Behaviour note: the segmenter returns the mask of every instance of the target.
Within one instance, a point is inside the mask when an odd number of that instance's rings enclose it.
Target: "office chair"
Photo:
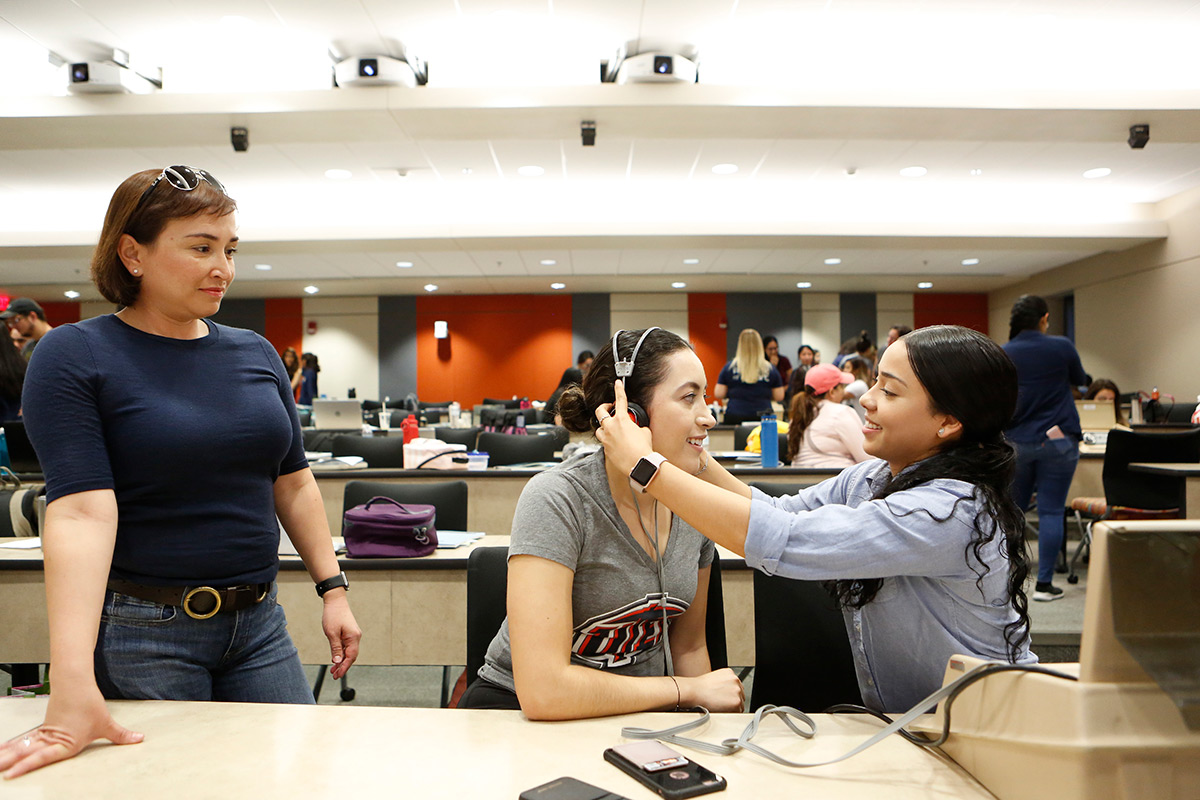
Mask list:
[[[1179,432],[1132,431],[1115,428],[1109,431],[1106,444],[1102,477],[1105,494],[1104,498],[1086,497],[1073,498],[1070,505],[1081,534],[1081,540],[1068,564],[1068,583],[1077,584],[1076,564],[1084,550],[1090,547],[1092,527],[1097,520],[1152,520],[1180,518],[1183,480],[1129,470],[1130,463],[1195,463],[1200,461],[1200,428]],[[1089,518],[1085,527],[1084,517]]]
[[[544,462],[556,460],[554,455],[561,447],[560,438],[554,434],[538,435],[528,435],[508,434],[484,431],[479,434],[477,448],[489,454],[489,466],[501,466],[529,462]]]
[[[340,434],[333,437],[331,450],[334,457],[351,455],[363,457],[369,468],[389,468],[400,469],[404,468],[403,453],[403,437],[364,437],[357,435]]]
[[[311,407],[299,407],[298,405],[297,410],[301,428],[306,428],[312,426],[312,411]]]
[[[477,439],[481,431],[479,425],[468,428],[435,427],[434,433],[436,439],[449,443],[466,445],[469,451],[476,450]]]
[[[302,430],[302,437],[306,451],[328,452],[332,452],[332,444],[333,440],[336,436],[341,435],[334,431],[309,428]]]
[[[863,704],[842,612],[820,582],[796,580],[763,574],[755,569],[753,577],[755,648],[755,665],[750,708],[758,708],[765,704],[786,705],[807,712],[819,712],[838,703]]]
[[[402,484],[386,482],[350,481],[345,486],[343,498],[343,532],[345,511],[378,496],[388,497],[402,503],[420,503],[434,506],[436,511],[435,522],[437,527],[446,530],[467,530],[468,484],[463,480],[423,484]],[[340,696],[345,702],[355,698],[355,690],[348,685],[347,676],[342,676]],[[327,670],[327,665],[321,664],[314,686],[314,699],[318,699]],[[449,694],[446,687],[450,668],[446,666],[443,670],[442,706]]]
[[[41,474],[42,470],[39,459],[27,434],[24,422],[15,420],[6,420],[0,427],[4,427],[11,469],[14,473],[23,474]]]

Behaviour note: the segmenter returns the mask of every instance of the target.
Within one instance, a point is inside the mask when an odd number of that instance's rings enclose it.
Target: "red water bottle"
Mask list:
[[[419,436],[418,428],[418,423],[416,418],[413,414],[409,414],[402,423],[403,443],[406,444]]]

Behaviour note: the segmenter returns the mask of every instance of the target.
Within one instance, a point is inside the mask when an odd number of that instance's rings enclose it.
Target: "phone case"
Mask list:
[[[604,750],[604,758],[615,766],[667,800],[691,797],[724,790],[727,786],[725,779],[693,761],[688,760],[685,766],[648,773],[640,765],[633,762],[612,747]]]
[[[563,777],[524,791],[520,795],[520,800],[627,800],[629,799],[571,777]]]

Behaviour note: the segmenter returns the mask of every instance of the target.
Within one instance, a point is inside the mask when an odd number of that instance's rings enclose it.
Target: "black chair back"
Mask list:
[[[753,575],[755,663],[750,707],[757,708],[765,704],[788,705],[810,714],[840,703],[862,704],[844,617],[833,599],[820,583],[766,575],[756,570]]]
[[[1191,431],[1169,432],[1129,431],[1114,427],[1108,434],[1103,467],[1103,481],[1106,503],[1110,506],[1122,506],[1145,509],[1166,509],[1179,507],[1183,496],[1183,478],[1173,480],[1163,476],[1132,472],[1128,464],[1138,462],[1161,463],[1197,463],[1200,459],[1200,428]]]
[[[804,483],[798,484],[771,482],[756,482],[749,483],[752,488],[756,488],[768,495],[775,497],[783,497],[796,494],[800,491],[816,484],[814,483]]]
[[[705,628],[706,643],[710,659],[711,670],[721,669],[729,666],[728,659],[720,557],[718,552],[711,565],[707,598]]]
[[[467,579],[467,593],[466,676],[468,685],[476,678],[481,667],[488,647],[506,618],[507,568],[508,548],[476,546],[468,556]]]
[[[4,428],[12,472],[17,473],[42,473],[42,467],[32,444],[29,438],[23,421],[9,420],[3,422],[0,427]]]
[[[477,449],[489,453],[489,466],[501,466],[529,462],[543,462],[555,460],[554,453],[562,447],[558,437],[552,434],[534,435],[506,434],[484,431],[479,434]]]
[[[403,483],[360,481],[349,481],[344,488],[343,512],[357,505],[363,504],[377,496],[387,497],[402,503],[420,503],[434,506],[436,510],[435,524],[438,529],[453,530],[467,530],[468,520],[468,484],[462,480],[433,483]]]
[[[477,439],[481,430],[478,426],[467,428],[436,427],[434,431],[435,439],[454,444],[465,444],[470,452],[476,449]]]
[[[335,457],[340,456],[354,455],[363,457],[369,468],[387,468],[400,469],[404,468],[403,457],[403,438],[398,436],[394,437],[365,437],[354,435],[339,434],[334,437],[331,444],[331,452]]]

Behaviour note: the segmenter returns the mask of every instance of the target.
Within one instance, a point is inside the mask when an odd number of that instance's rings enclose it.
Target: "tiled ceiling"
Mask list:
[[[0,6],[0,68],[12,76],[0,107],[0,291],[52,298],[66,287],[84,292],[88,256],[112,188],[131,172],[172,163],[198,164],[219,175],[239,201],[242,242],[235,296],[299,294],[311,283],[327,294],[411,293],[436,280],[440,291],[468,293],[547,291],[558,280],[570,291],[667,291],[679,280],[691,291],[797,291],[797,281],[812,282],[812,291],[914,291],[917,280],[934,280],[934,291],[986,291],[1098,252],[1124,249],[1166,235],[1157,202],[1200,187],[1200,78],[1187,59],[1200,28],[1200,2],[1153,0],[1139,2],[891,0],[525,0],[429,0],[251,0],[148,4],[131,0],[8,0]],[[115,46],[164,69],[164,91],[155,96],[63,96],[36,55],[100,61]],[[599,63],[624,43],[700,48],[700,84],[599,86]],[[399,53],[400,40],[430,63],[430,85],[409,90],[330,88],[328,48],[347,54]],[[1125,145],[1128,126],[1149,122],[1152,144],[1139,151]],[[233,153],[227,129],[237,123],[250,128],[250,152]],[[579,121],[597,120],[596,147],[581,146]],[[1106,179],[1085,180],[1081,173],[1101,165],[1113,171]],[[901,178],[901,167],[925,166],[923,178]],[[348,182],[326,179],[330,167],[350,171]],[[736,164],[734,174],[714,174],[717,164]],[[544,171],[530,178],[518,170],[532,164]]]

